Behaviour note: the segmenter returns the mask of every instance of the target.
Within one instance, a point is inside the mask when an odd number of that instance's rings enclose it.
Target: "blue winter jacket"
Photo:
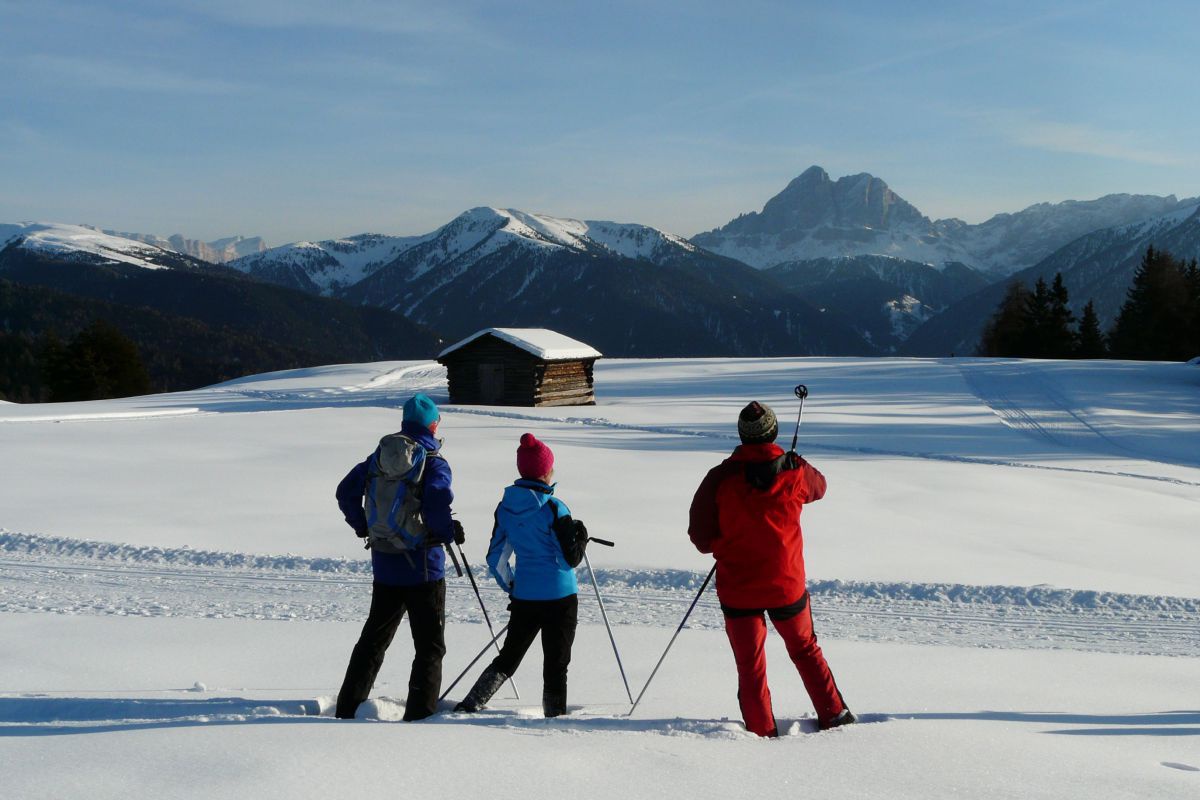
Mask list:
[[[453,542],[453,528],[451,518],[451,504],[453,500],[451,470],[446,460],[440,457],[426,459],[422,482],[422,514],[429,531],[430,548],[409,553],[384,553],[372,549],[372,562],[374,582],[392,586],[411,586],[444,578],[445,568],[445,553],[440,544]],[[373,454],[348,473],[338,486],[336,492],[337,501],[347,523],[359,533],[368,529],[363,503],[368,477],[368,465]],[[437,453],[440,443],[427,428],[412,422],[404,422],[400,431],[422,445],[428,453]]]
[[[571,516],[565,503],[553,496],[554,487],[536,480],[520,479],[506,489],[495,513],[495,524],[487,556],[487,560],[491,573],[501,588],[519,600],[553,600],[577,593],[578,588],[574,569],[568,563],[553,527],[556,518]],[[515,575],[510,561],[514,553],[516,557]]]

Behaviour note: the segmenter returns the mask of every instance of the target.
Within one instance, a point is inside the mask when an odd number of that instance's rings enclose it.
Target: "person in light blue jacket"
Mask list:
[[[510,595],[510,622],[501,652],[484,671],[465,698],[453,710],[470,713],[480,710],[518,667],[535,638],[541,633],[543,655],[543,710],[546,718],[566,714],[567,674],[577,622],[577,583],[574,568],[582,561],[588,537],[584,523],[573,518],[567,505],[555,496],[553,451],[529,432],[522,435],[516,461],[520,478],[507,488],[495,512],[495,524],[487,556],[490,572],[500,587]],[[510,564],[515,554],[516,566]]]

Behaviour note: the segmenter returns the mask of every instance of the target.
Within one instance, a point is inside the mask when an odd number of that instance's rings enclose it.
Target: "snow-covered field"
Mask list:
[[[471,562],[482,563],[493,508],[511,474],[517,438],[531,429],[556,450],[560,494],[595,535],[617,540],[617,548],[590,552],[635,694],[641,687],[711,563],[686,541],[687,503],[704,472],[734,446],[736,410],[753,397],[774,405],[790,440],[798,381],[810,387],[799,449],[830,478],[829,495],[804,513],[815,620],[840,686],[863,725],[816,735],[806,696],[776,637],[769,639],[772,687],[784,740],[760,742],[740,728],[732,663],[711,589],[632,719],[593,596],[583,593],[567,719],[541,720],[537,650],[516,677],[522,701],[501,690],[495,710],[470,718],[447,714],[421,724],[391,724],[401,713],[411,644],[400,632],[363,722],[331,720],[329,706],[367,607],[369,574],[361,548],[332,501],[334,485],[399,419],[398,405],[416,389],[445,401],[444,371],[431,363],[344,365],[248,378],[195,392],[83,404],[0,407],[0,754],[6,797],[341,797],[386,791],[467,797],[738,797],[752,792],[884,797],[1200,797],[1200,513],[1200,366],[1175,364],[977,360],[723,360],[601,361],[597,366],[598,406],[566,409],[445,408],[443,428]],[[467,583],[450,579],[448,682],[488,640]],[[485,600],[502,617],[502,596],[487,583]]]

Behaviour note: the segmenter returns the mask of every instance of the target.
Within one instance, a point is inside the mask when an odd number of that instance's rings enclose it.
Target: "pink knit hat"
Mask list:
[[[552,471],[554,464],[554,456],[550,448],[538,439],[531,433],[524,433],[521,438],[517,453],[517,465],[518,471],[522,478],[537,480],[547,475]]]

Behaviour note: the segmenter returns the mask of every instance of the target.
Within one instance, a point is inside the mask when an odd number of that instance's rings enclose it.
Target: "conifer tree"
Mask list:
[[[144,394],[150,392],[150,381],[136,344],[108,322],[96,320],[72,339],[64,348],[48,341],[44,347],[47,369],[47,382],[51,401],[91,400]]]
[[[1069,295],[1064,283],[1061,273],[1056,273],[1050,292],[1049,312],[1043,335],[1043,348],[1047,358],[1072,358],[1078,346],[1078,337],[1074,329],[1075,317],[1069,307]]]
[[[1053,344],[1052,323],[1052,294],[1044,279],[1039,277],[1035,284],[1034,290],[1027,300],[1027,317],[1025,329],[1024,344],[1017,356],[1032,358],[1043,358],[1052,357]]]
[[[983,356],[1004,357],[1018,357],[1024,354],[1028,339],[1030,292],[1020,281],[1014,281],[1008,285],[1005,296],[983,330],[978,354]]]
[[[1200,263],[1197,259],[1193,258],[1186,271],[1186,277],[1189,289],[1191,329],[1190,344],[1193,357],[1200,356]]]
[[[1191,294],[1186,268],[1169,254],[1150,246],[1136,272],[1125,302],[1109,335],[1110,349],[1114,357],[1143,360],[1186,360],[1191,352],[1189,302]]]
[[[1089,300],[1085,306],[1080,320],[1078,338],[1074,356],[1083,359],[1095,359],[1104,358],[1107,354],[1107,348],[1093,301]]]

